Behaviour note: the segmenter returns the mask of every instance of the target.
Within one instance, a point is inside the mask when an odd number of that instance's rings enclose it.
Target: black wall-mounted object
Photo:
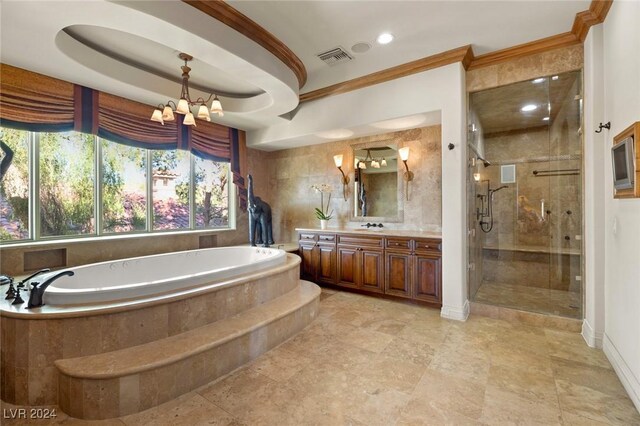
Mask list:
[[[595,131],[595,133],[600,133],[605,129],[609,130],[612,123],[608,122],[604,124],[602,123],[599,124],[598,130]]]
[[[453,150],[455,146],[453,143],[449,143],[448,145],[448,149],[451,150]]]

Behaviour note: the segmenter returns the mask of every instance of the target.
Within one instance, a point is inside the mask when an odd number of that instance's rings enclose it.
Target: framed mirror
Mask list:
[[[352,181],[352,220],[363,222],[401,222],[403,209],[401,193],[401,177],[398,172],[398,146],[392,139],[363,145],[353,145],[354,175]]]

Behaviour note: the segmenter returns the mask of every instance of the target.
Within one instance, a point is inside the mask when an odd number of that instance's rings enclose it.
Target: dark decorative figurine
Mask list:
[[[253,180],[251,175],[248,175],[248,206],[247,208],[249,216],[249,239],[251,247],[261,243],[264,247],[268,247],[274,243],[272,232],[272,213],[270,205],[254,195],[253,188]]]

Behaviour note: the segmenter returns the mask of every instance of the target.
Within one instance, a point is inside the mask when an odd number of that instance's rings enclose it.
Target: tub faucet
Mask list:
[[[49,278],[42,283],[37,282],[33,282],[28,303],[27,309],[35,308],[43,306],[43,296],[45,291],[47,287],[60,277],[65,276],[73,276],[75,272],[71,271],[63,271]]]
[[[21,288],[25,286],[26,283],[38,275],[43,273],[50,272],[50,270],[49,268],[45,268],[38,271],[19,282],[17,286]]]

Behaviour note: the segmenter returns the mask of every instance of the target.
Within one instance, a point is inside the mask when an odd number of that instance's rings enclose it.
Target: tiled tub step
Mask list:
[[[104,419],[126,415],[144,410],[172,399],[216,379],[255,358],[292,336],[309,324],[317,316],[320,291],[319,287],[307,281],[300,281],[300,285],[289,293],[235,316],[173,336],[145,344],[110,352],[82,357],[56,360],[55,365],[59,371],[59,404],[62,410],[73,417],[84,419]]]

